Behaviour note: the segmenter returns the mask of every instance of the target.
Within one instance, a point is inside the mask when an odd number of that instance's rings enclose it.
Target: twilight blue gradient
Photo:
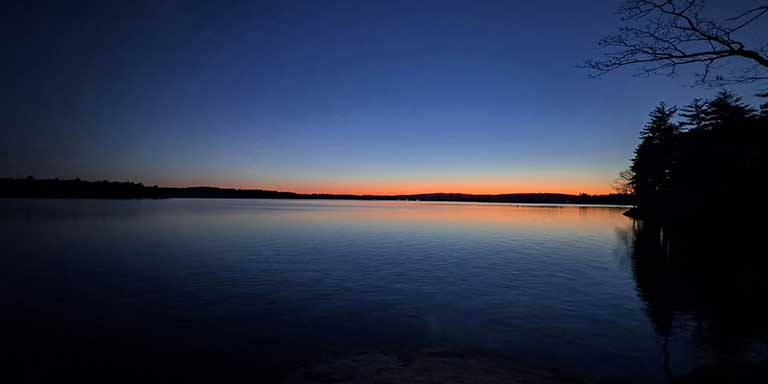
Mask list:
[[[592,80],[580,66],[584,58],[598,56],[597,39],[617,29],[616,1],[598,1],[474,2],[470,1],[294,2],[88,2],[18,3],[9,7],[2,27],[4,56],[0,160],[0,176],[71,177],[126,180],[165,185],[216,185],[306,190],[327,183],[353,190],[345,181],[396,183],[406,180],[426,185],[448,180],[457,184],[493,180],[513,186],[561,179],[564,192],[570,184],[589,185],[606,192],[616,173],[625,167],[650,109],[661,100],[682,105],[694,97],[708,97],[716,90],[691,88],[691,71],[673,79],[661,77],[637,78],[630,69]],[[745,0],[738,2],[711,2],[712,12],[728,15],[755,3]],[[755,88],[733,88],[749,101]]]

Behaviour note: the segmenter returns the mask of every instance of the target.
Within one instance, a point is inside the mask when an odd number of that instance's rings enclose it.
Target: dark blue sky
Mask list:
[[[664,77],[637,78],[630,69],[592,80],[580,66],[583,59],[600,55],[596,40],[618,28],[617,1],[475,1],[289,2],[190,2],[186,1],[21,3],[9,6],[3,17],[2,138],[0,145],[0,176],[72,177],[137,181],[163,185],[212,185],[285,189],[301,191],[371,193],[452,191],[465,192],[607,192],[616,173],[626,167],[648,112],[660,101],[682,105],[694,97],[710,97],[716,90],[690,87],[692,71],[672,79]],[[711,12],[729,15],[756,2],[751,0],[711,2]],[[753,87],[732,88],[745,97],[757,92]]]

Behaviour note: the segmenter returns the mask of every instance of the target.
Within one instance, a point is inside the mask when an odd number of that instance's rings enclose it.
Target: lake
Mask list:
[[[643,224],[621,215],[627,208],[466,203],[282,200],[171,199],[165,200],[16,200],[0,200],[0,235],[4,249],[0,264],[0,303],[3,309],[3,362],[23,382],[46,382],[69,377],[84,380],[208,380],[245,377],[278,380],[302,368],[365,353],[404,354],[427,350],[462,351],[463,356],[492,356],[521,364],[600,381],[662,382],[700,367],[726,362],[761,362],[768,357],[763,319],[736,308],[729,319],[698,284],[671,262],[657,231],[643,232]],[[744,323],[749,316],[760,321]]]

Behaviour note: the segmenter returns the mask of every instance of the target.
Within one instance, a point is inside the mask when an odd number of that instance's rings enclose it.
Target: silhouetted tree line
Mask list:
[[[762,105],[760,111],[741,102],[741,98],[728,91],[720,91],[712,100],[696,99],[681,109],[661,103],[650,113],[650,120],[642,131],[630,168],[620,174],[619,190],[634,193],[637,200],[636,216],[653,217],[669,220],[685,220],[712,214],[739,213],[734,207],[725,207],[725,202],[759,203],[764,195],[759,180],[765,173],[764,162],[768,124],[768,103]]]
[[[206,187],[187,187],[183,188],[147,186],[140,183],[126,182],[94,181],[49,179],[42,180],[29,177],[24,179],[0,178],[0,197],[14,198],[123,198],[136,199],[149,198],[153,199],[170,198],[256,198],[279,199],[335,199],[358,200],[402,200],[519,203],[564,204],[601,204],[628,205],[632,204],[632,196],[627,194],[608,194],[604,195],[540,193],[481,195],[446,193],[403,195],[362,195],[340,194],[301,194],[290,192],[274,191],[255,189],[241,189]]]
[[[51,179],[35,179],[30,176],[24,179],[0,178],[0,196],[7,197],[14,197],[35,198],[39,197],[52,198],[160,198],[165,197],[161,189],[155,186],[145,186],[141,183],[104,181],[97,181],[91,182],[78,179],[69,180]]]
[[[141,183],[105,181],[86,181],[78,179],[69,180],[53,179],[37,179],[29,177],[22,179],[0,178],[0,197],[31,198],[100,198],[151,199],[174,198],[298,198],[298,194],[287,192],[217,188],[213,187],[193,187],[183,188],[146,186]]]

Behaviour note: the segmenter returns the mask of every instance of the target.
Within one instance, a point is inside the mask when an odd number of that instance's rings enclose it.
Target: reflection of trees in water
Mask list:
[[[768,315],[764,309],[768,285],[764,277],[767,263],[754,246],[758,235],[742,228],[725,230],[703,226],[680,228],[673,230],[646,222],[634,221],[631,227],[618,230],[618,236],[628,244],[637,293],[645,305],[645,311],[654,328],[665,356],[665,363],[669,368],[669,339],[683,339],[697,350],[711,355],[714,365],[725,365],[754,360],[765,360],[768,355]]]

